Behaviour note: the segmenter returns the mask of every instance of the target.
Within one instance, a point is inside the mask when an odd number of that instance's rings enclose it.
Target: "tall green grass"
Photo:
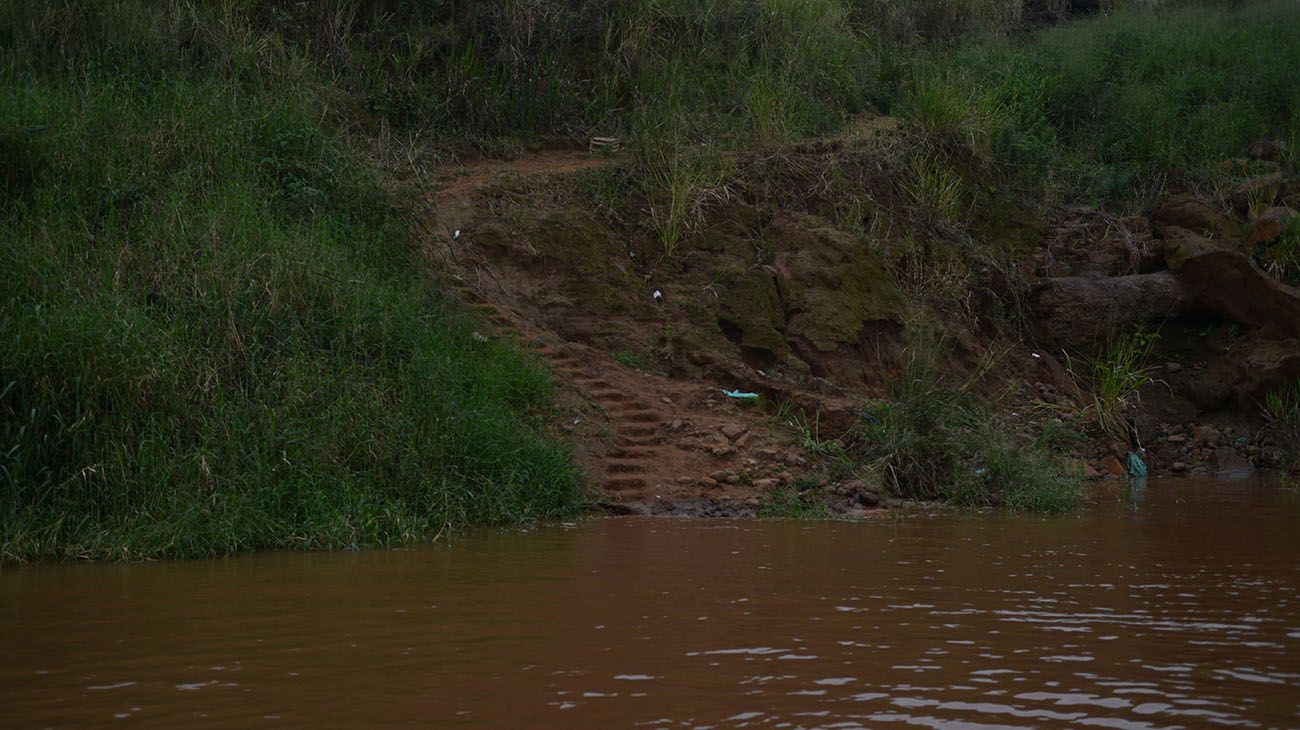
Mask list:
[[[1086,405],[1084,412],[1108,436],[1127,442],[1130,435],[1126,419],[1144,387],[1161,381],[1155,379],[1150,361],[1159,337],[1157,332],[1136,331],[1112,333],[1094,355],[1081,355],[1068,359],[1068,371],[1082,392],[1090,394],[1092,402]]]
[[[1300,471],[1300,378],[1292,382],[1282,386],[1267,394],[1263,406],[1263,414],[1266,420],[1266,428],[1280,452],[1283,468],[1287,473]]]
[[[120,2],[107,5],[6,3],[0,11],[0,242],[0,560],[92,557],[204,556],[268,547],[337,548],[420,540],[468,524],[501,524],[565,513],[576,503],[577,472],[565,448],[545,435],[551,385],[540,364],[511,347],[474,338],[474,323],[439,298],[412,242],[402,205],[337,121],[339,88],[276,37],[222,11],[193,5]]]
[[[994,157],[1008,169],[1058,200],[1131,201],[1159,191],[1171,180],[1194,181],[1212,177],[1223,160],[1241,154],[1251,142],[1264,138],[1300,141],[1300,87],[1291,71],[1300,64],[1300,40],[1294,0],[1263,0],[1244,4],[1180,4],[1154,8],[1133,4],[1101,16],[1049,28],[1025,40],[1003,37],[978,39],[951,50],[930,53],[915,69],[896,105],[925,129],[968,142],[972,138],[987,139]]]

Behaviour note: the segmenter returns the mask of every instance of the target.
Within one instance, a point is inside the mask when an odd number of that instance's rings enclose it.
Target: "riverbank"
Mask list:
[[[206,556],[269,547],[338,548],[424,541],[463,527],[564,516],[597,501],[613,511],[790,514],[869,510],[902,498],[1061,512],[1077,502],[1086,477],[1124,474],[1130,450],[1161,471],[1287,465],[1300,432],[1300,374],[1296,149],[1300,102],[1287,74],[1300,54],[1283,0],[1232,7],[1129,8],[1047,17],[1013,1],[899,8],[867,2],[767,3],[737,0],[710,7],[646,1],[611,10],[595,3],[446,8],[434,13],[285,3],[218,8],[132,2],[103,7],[8,5],[0,31],[5,101],[0,130],[5,235],[0,393],[0,560]],[[1220,271],[1235,272],[1231,290],[1209,285]]]

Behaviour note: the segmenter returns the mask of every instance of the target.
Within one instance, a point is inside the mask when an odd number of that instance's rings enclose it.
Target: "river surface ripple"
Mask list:
[[[1119,493],[1070,518],[913,516],[864,522],[731,522],[620,518],[515,532],[475,534],[446,547],[339,554],[260,554],[215,561],[22,567],[0,571],[0,726],[319,727],[963,728],[1095,727],[1099,728],[1300,727],[1300,497],[1266,481],[1163,480],[1135,494]]]

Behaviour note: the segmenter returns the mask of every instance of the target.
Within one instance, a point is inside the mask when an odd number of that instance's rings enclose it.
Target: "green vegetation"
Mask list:
[[[817,489],[815,483],[796,484],[778,487],[769,493],[759,512],[759,516],[766,519],[828,519],[833,515],[828,507],[823,494]]]
[[[1007,171],[1062,200],[1137,200],[1160,191],[1169,180],[1198,181],[1218,176],[1220,164],[1262,137],[1300,142],[1300,89],[1290,72],[1300,64],[1300,33],[1295,32],[1293,3],[1281,0],[1244,4],[1183,4],[1155,10],[1134,3],[1100,17],[1047,29],[1026,41],[989,37],[948,52],[930,54],[900,106],[926,132],[977,148],[984,146]]]
[[[1112,437],[1127,440],[1127,433],[1124,418],[1127,411],[1132,407],[1141,388],[1155,382],[1149,362],[1158,337],[1156,333],[1137,331],[1121,333],[1113,333],[1097,353],[1090,356],[1083,355],[1070,359],[1068,371],[1081,391],[1090,394],[1092,402],[1086,405],[1085,412],[1103,432]]]
[[[1300,286],[1300,216],[1296,216],[1289,221],[1278,240],[1268,248],[1265,256],[1266,260],[1266,267],[1271,274],[1283,281],[1294,286]]]
[[[999,422],[973,392],[974,381],[952,382],[941,370],[935,344],[913,348],[910,359],[888,401],[873,404],[866,416],[860,457],[877,471],[888,492],[907,499],[944,500],[968,508],[1000,506],[1013,510],[1063,512],[1078,504],[1082,496],[1081,479],[1063,467],[1057,450],[1063,446],[1056,429],[1048,429],[1039,437],[1023,444],[1009,434],[1014,430]]]
[[[1300,378],[1293,383],[1266,395],[1263,412],[1267,422],[1267,428],[1281,452],[1284,461],[1282,465],[1286,472],[1300,471]]]
[[[508,523],[568,512],[575,506],[577,474],[567,452],[544,434],[551,384],[539,364],[507,346],[478,341],[467,320],[439,298],[424,276],[399,196],[387,191],[339,117],[342,94],[327,71],[308,64],[277,35],[257,29],[230,7],[122,2],[106,5],[15,3],[0,6],[0,169],[5,197],[0,217],[0,450],[0,559],[201,556],[267,547],[338,548],[426,539],[463,525]]]

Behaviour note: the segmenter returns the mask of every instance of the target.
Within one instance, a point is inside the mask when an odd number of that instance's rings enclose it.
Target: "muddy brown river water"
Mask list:
[[[726,522],[625,518],[470,536],[449,547],[339,554],[259,554],[224,560],[123,565],[95,564],[9,568],[0,573],[0,727],[325,727],[958,728],[1099,727],[1103,728],[1298,727],[1300,719],[1300,495],[1264,481],[1163,481],[1133,495],[1119,493],[1076,515],[1065,518],[924,516],[848,522]]]

